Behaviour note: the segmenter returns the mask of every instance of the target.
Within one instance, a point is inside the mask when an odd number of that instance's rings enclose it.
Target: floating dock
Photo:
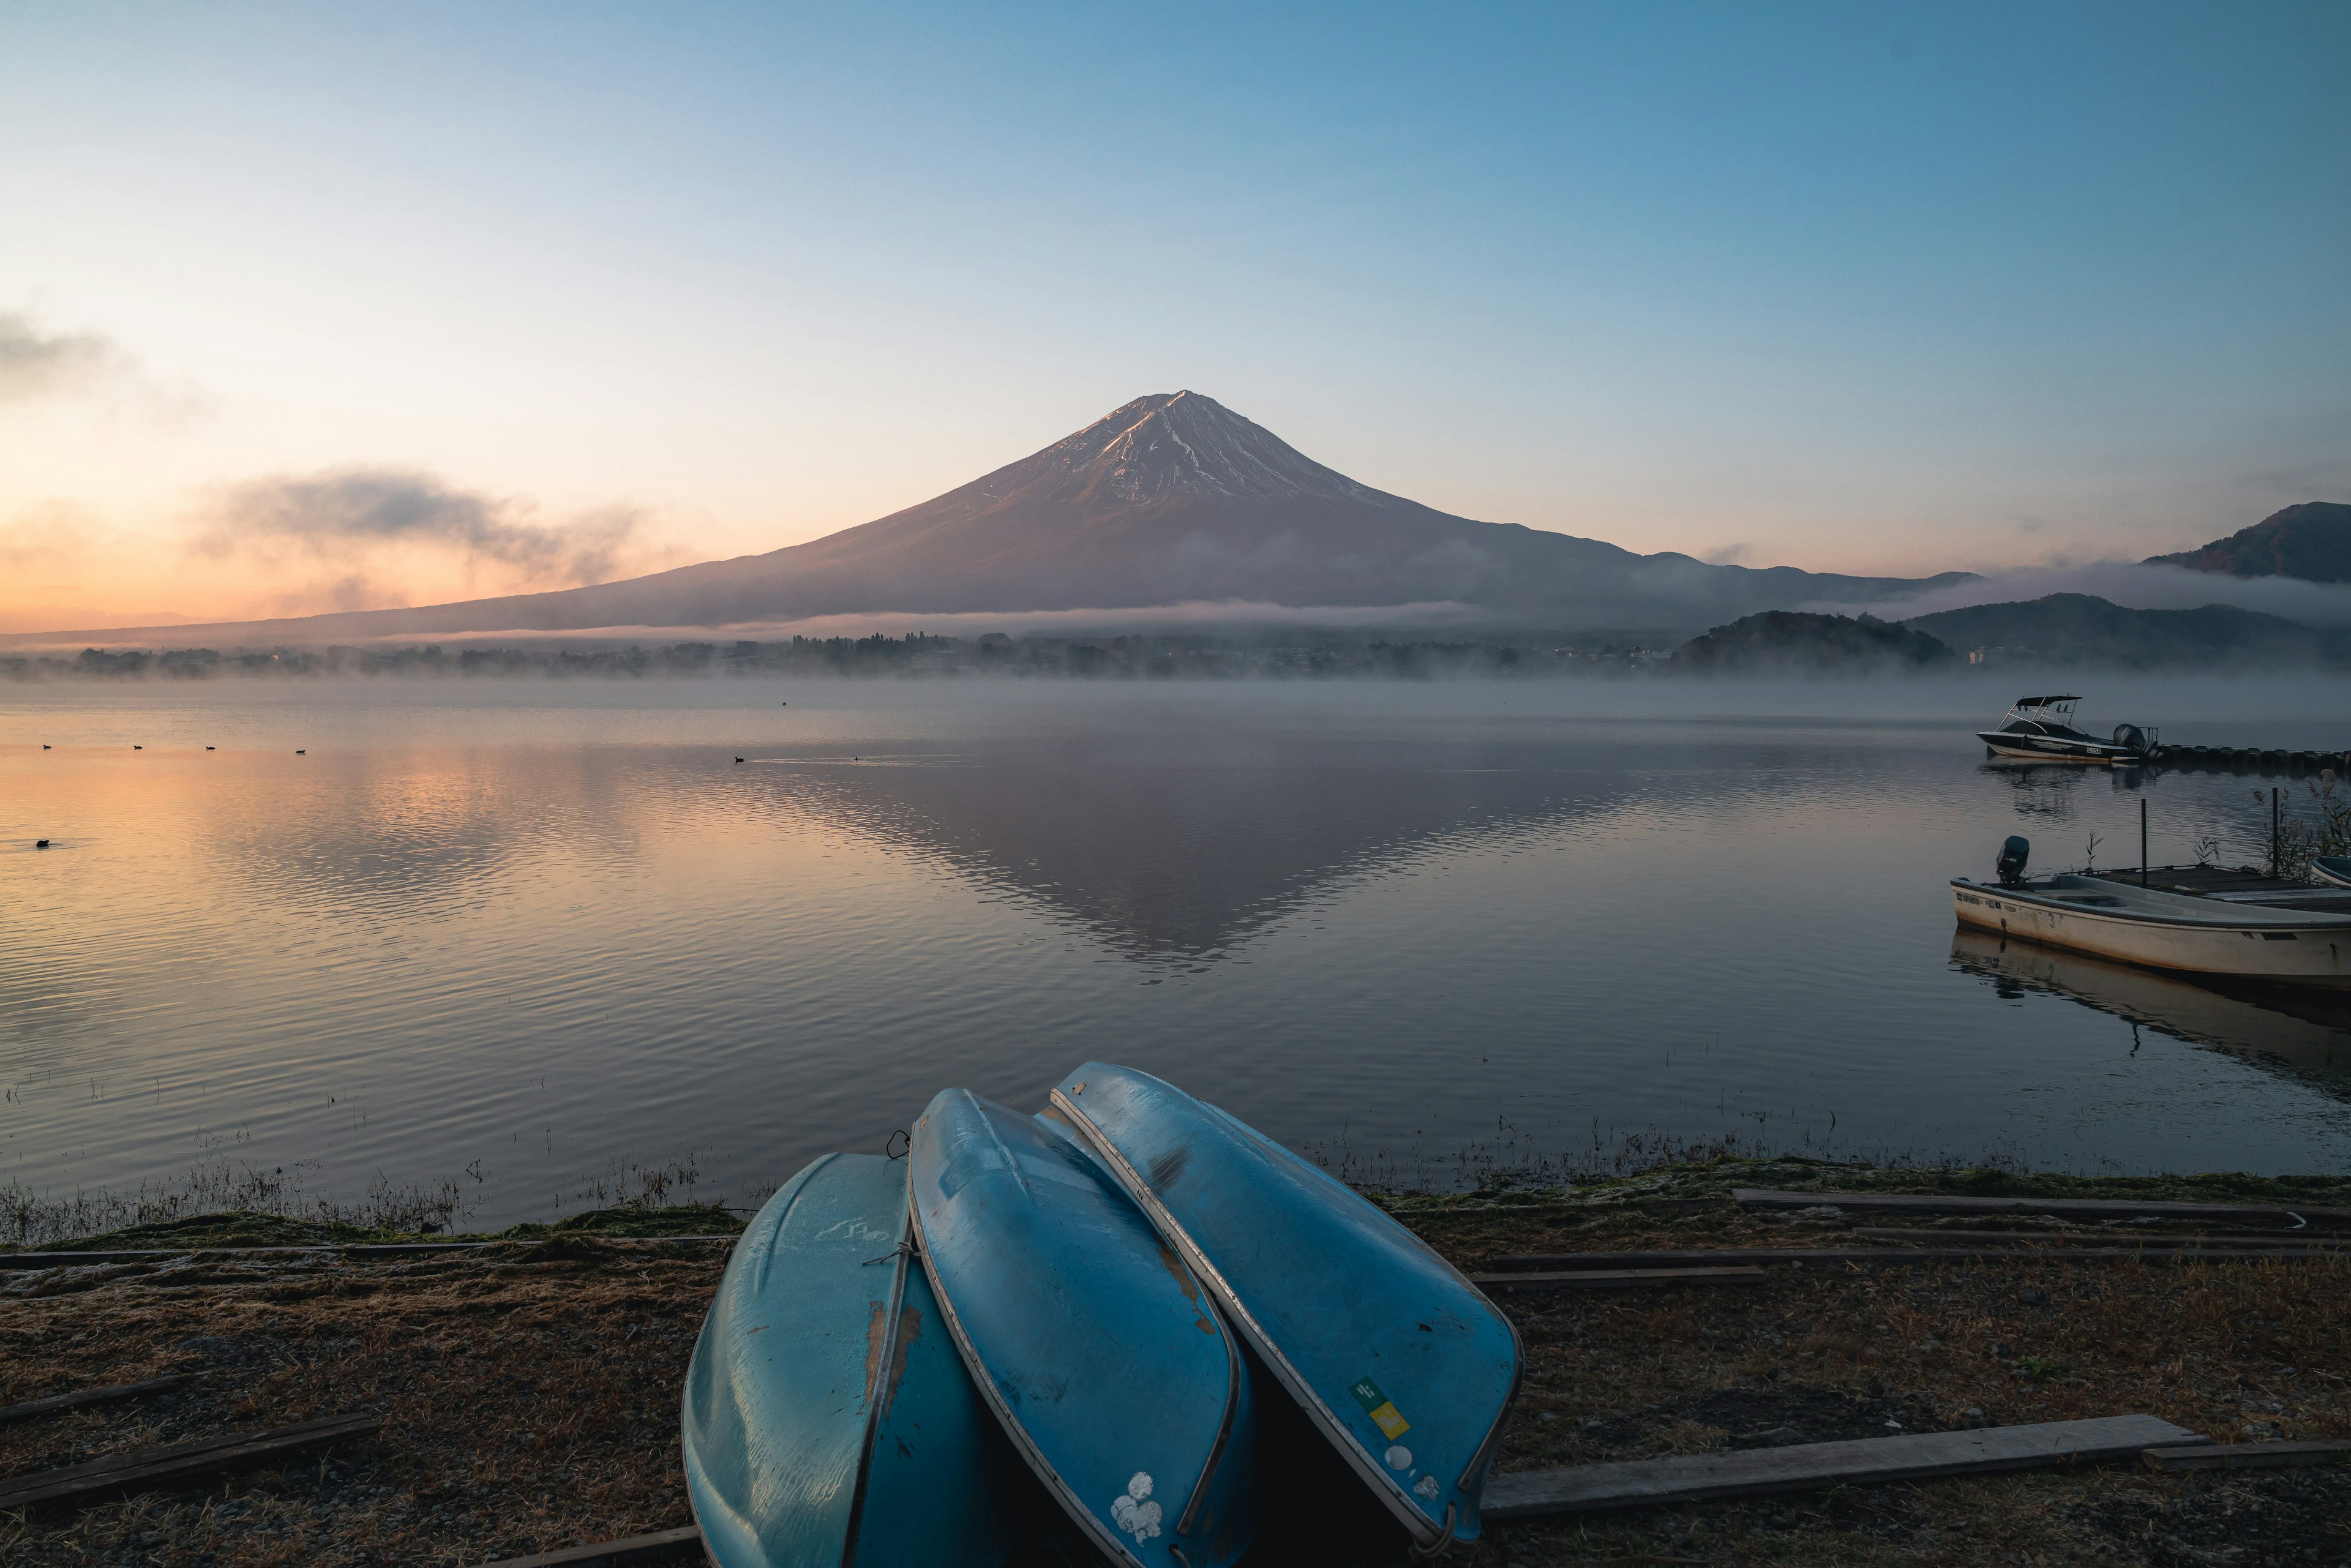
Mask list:
[[[2162,745],[2150,748],[2146,757],[2147,763],[2166,768],[2268,775],[2285,774],[2313,774],[2330,769],[2351,773],[2351,752],[2334,752],[2196,746]]]

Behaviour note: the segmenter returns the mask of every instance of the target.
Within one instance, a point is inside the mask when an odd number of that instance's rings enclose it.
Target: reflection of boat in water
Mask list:
[[[2023,942],[2005,941],[1997,934],[1963,925],[1954,934],[1950,962],[1961,970],[1991,979],[2005,996],[2032,990],[2064,998],[2189,1043],[2267,1057],[2303,1070],[2351,1071],[2351,999],[2337,992],[2217,986]]]
[[[2142,762],[2155,747],[2154,737],[2129,724],[2116,727],[2111,742],[2101,741],[2074,727],[2072,721],[2077,695],[2052,695],[2019,697],[1995,729],[1978,733],[1991,756],[2032,761],[2098,764]]]
[[[2064,873],[2029,879],[2023,875],[2029,843],[2011,836],[2001,853],[1994,883],[1957,877],[1950,883],[1959,921],[2011,937],[2074,949],[2150,967],[2268,982],[2351,986],[2351,889],[2323,888],[2211,867],[2163,867],[2133,873]]]

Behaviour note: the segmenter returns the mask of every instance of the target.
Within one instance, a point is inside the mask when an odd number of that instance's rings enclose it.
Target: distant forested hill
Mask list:
[[[2149,558],[2146,564],[2166,564],[2241,577],[2281,576],[2321,582],[2351,582],[2351,504],[2312,502],[2284,507],[2262,522],[2192,551]]]
[[[2321,634],[2301,624],[2272,615],[2216,604],[2191,610],[2137,610],[2090,595],[2061,593],[2029,601],[1986,604],[1917,617],[1902,623],[1966,653],[1983,648],[2000,664],[2043,663],[2137,668],[2189,668],[2309,665],[2318,663],[2331,651]]]
[[[1958,662],[1952,649],[1935,636],[1874,619],[1774,611],[1754,614],[1713,629],[1677,649],[1671,664],[1676,670],[1701,674],[1838,674],[1932,670],[1950,667]]]

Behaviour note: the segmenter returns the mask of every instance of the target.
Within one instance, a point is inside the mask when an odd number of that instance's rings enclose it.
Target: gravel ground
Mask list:
[[[157,1493],[77,1511],[0,1519],[0,1561],[9,1564],[470,1564],[690,1522],[679,1479],[676,1408],[684,1368],[724,1259],[720,1245],[657,1246],[561,1236],[470,1252],[387,1261],[195,1260],[0,1276],[0,1403],[181,1370],[207,1374],[193,1385],[140,1403],[0,1427],[0,1474],[9,1475],[196,1436],[365,1410],[384,1417],[379,1436],[201,1492]],[[1506,1433],[1502,1469],[2144,1411],[2229,1440],[2351,1433],[2346,1302],[2351,1260],[2186,1265],[2019,1263],[1776,1270],[1764,1286],[1511,1297],[1530,1361],[1526,1389]],[[1493,1530],[1449,1560],[1490,1568],[1569,1564],[2351,1564],[2351,1469],[2229,1474],[2051,1473],[1702,1505]],[[1775,1221],[1729,1211],[1599,1213],[1564,1207],[1407,1211],[1407,1220],[1465,1267],[1504,1253],[1837,1242],[1842,1217]],[[1252,1563],[1403,1563],[1375,1528],[1347,1546],[1285,1544],[1280,1510]]]

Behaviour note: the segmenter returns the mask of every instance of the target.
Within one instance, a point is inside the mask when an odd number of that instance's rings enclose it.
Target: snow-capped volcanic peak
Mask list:
[[[1060,470],[1059,491],[1082,494],[1097,502],[1138,504],[1186,494],[1288,501],[1312,498],[1383,506],[1395,499],[1311,460],[1262,427],[1202,394],[1187,391],[1137,399],[1029,460]]]

